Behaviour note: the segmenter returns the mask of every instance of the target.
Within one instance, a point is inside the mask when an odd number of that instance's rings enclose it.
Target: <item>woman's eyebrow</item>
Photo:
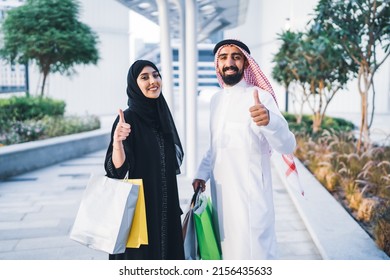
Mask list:
[[[146,72],[140,73],[140,76],[143,76],[151,74],[153,75],[154,74],[158,74],[158,71],[154,71],[150,73],[148,72]]]

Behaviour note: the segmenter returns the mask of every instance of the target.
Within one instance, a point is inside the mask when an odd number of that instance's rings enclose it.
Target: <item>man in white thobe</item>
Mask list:
[[[219,83],[223,89],[215,94],[211,100],[210,107],[210,146],[199,167],[193,183],[194,190],[199,186],[205,191],[205,184],[210,178],[211,195],[217,227],[218,235],[220,239],[223,259],[276,259],[276,241],[270,158],[272,149],[283,154],[291,154],[295,148],[296,142],[293,134],[289,129],[287,122],[279,111],[271,85],[251,56],[248,47],[240,41],[234,40],[223,40],[216,45],[214,49],[216,70]]]

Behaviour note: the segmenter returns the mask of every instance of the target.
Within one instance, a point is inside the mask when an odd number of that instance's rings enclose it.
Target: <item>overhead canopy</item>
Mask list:
[[[249,0],[196,0],[198,9],[198,31],[197,36],[198,42],[202,42],[217,32],[226,29],[230,29],[242,24],[245,19],[246,12]],[[159,24],[157,0],[116,0],[135,12],[139,13],[153,22]],[[169,21],[171,34],[172,38],[179,38],[180,34],[180,16],[178,3],[182,3],[186,1],[174,0],[167,0],[168,4],[170,17]]]

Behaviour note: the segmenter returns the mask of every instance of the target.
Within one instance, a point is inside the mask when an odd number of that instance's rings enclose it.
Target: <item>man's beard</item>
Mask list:
[[[221,76],[223,81],[226,85],[232,86],[238,83],[242,78],[244,73],[242,72],[244,71],[239,71],[239,69],[235,66],[231,66],[229,67],[224,67],[222,70]],[[224,73],[228,70],[235,70],[236,72],[235,74],[229,75],[225,75]]]

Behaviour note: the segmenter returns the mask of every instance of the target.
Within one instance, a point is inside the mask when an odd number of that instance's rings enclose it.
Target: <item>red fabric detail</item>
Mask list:
[[[287,177],[288,176],[292,173],[294,172],[297,173],[297,169],[293,158],[292,155],[282,155],[282,157],[288,168],[287,169],[285,173]]]

